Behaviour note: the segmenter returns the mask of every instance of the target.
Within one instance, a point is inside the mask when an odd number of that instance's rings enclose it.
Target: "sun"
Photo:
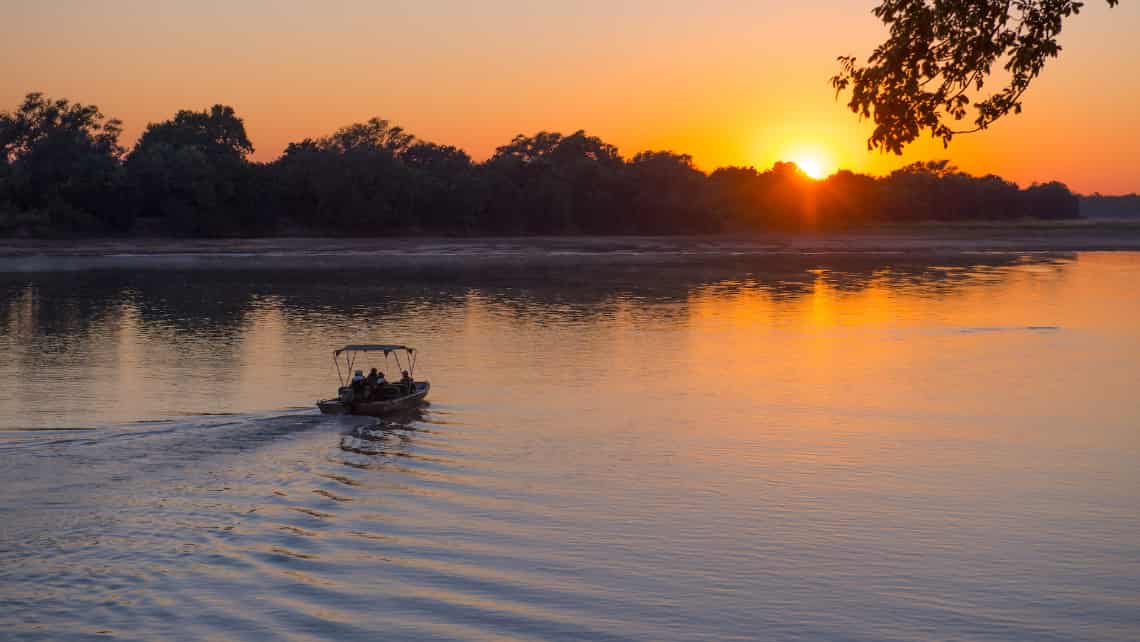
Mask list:
[[[814,180],[821,180],[830,175],[834,167],[832,160],[832,155],[826,147],[817,143],[802,142],[788,147],[782,156],[795,164],[804,175]]]
[[[793,158],[793,161],[800,170],[807,176],[815,180],[821,180],[827,176],[827,172],[821,159],[817,156],[809,154],[803,154]]]

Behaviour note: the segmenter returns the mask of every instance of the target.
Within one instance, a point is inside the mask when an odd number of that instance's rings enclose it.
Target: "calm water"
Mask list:
[[[242,640],[557,639],[620,640],[1138,640],[1140,632],[1140,253],[1031,255],[702,257],[700,267],[677,262],[540,268],[519,261],[496,269],[386,272],[254,270],[128,270],[0,274],[0,639]],[[417,374],[433,383],[430,407],[394,423],[320,417],[311,402],[336,390],[330,350],[347,342],[408,342],[422,349]]]

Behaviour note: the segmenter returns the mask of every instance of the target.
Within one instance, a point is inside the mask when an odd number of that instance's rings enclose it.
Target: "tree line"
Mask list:
[[[278,159],[264,164],[250,160],[254,148],[233,108],[219,104],[202,111],[182,110],[166,121],[149,124],[131,150],[121,146],[121,122],[105,117],[96,107],[32,93],[12,112],[0,112],[0,235],[63,236],[112,235],[235,236],[449,234],[676,234],[758,230],[827,230],[894,222],[1078,218],[1079,200],[1063,183],[1036,184],[1024,189],[997,176],[971,176],[943,161],[912,164],[881,178],[841,170],[821,182],[809,178],[792,163],[777,163],[765,172],[749,167],[724,167],[707,174],[697,169],[688,154],[645,150],[625,159],[616,147],[580,130],[568,135],[549,132],[517,136],[481,163],[459,148],[425,141],[380,118],[350,125],[323,137],[291,143]]]
[[[1140,195],[1133,193],[1124,195],[1110,196],[1094,193],[1094,194],[1081,197],[1081,210],[1084,217],[1089,218],[1127,220],[1140,220]]]

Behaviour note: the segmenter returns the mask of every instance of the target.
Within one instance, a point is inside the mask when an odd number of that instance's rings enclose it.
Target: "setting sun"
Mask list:
[[[822,180],[832,173],[834,166],[831,160],[831,155],[825,150],[815,145],[804,145],[792,149],[786,153],[785,157],[792,162],[807,176],[815,180]]]
[[[808,157],[799,157],[793,161],[804,174],[813,179],[818,180],[825,178],[827,174],[818,158]]]

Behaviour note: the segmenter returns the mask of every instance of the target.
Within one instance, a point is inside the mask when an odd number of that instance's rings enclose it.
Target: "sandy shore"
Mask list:
[[[1045,224],[1033,225],[914,226],[859,233],[819,234],[772,234],[743,236],[601,237],[424,238],[418,237],[355,239],[291,238],[204,240],[200,239],[97,239],[62,241],[8,239],[0,242],[0,272],[59,271],[92,269],[249,268],[341,268],[360,265],[381,267],[391,265],[491,265],[503,263],[571,264],[579,261],[629,263],[677,260],[698,261],[702,258],[824,254],[892,254],[919,255],[1140,250],[1140,225]]]

